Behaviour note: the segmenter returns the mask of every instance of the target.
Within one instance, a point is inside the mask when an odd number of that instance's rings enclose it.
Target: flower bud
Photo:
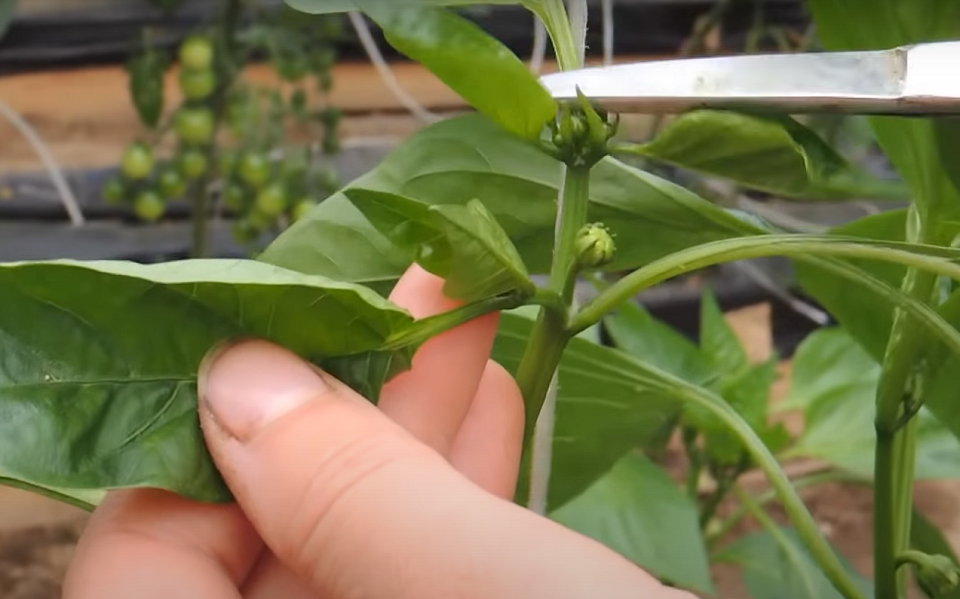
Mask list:
[[[960,571],[951,559],[942,555],[925,556],[924,560],[915,563],[915,575],[918,584],[927,595],[935,599],[945,596],[960,587]]]
[[[578,232],[575,245],[577,264],[584,268],[596,268],[607,264],[613,260],[615,253],[615,244],[612,236],[604,225],[598,223],[586,225]]]

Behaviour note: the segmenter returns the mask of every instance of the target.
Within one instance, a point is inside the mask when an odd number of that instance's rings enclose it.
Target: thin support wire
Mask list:
[[[615,30],[614,7],[614,0],[602,0],[601,4],[602,10],[603,34],[603,65],[608,66],[613,62],[614,54],[614,40]]]
[[[579,59],[579,63],[583,66],[586,50],[586,37],[588,22],[588,9],[587,0],[567,0],[569,17]]]
[[[348,12],[349,19],[357,35],[369,58],[377,70],[382,79],[396,99],[410,112],[418,119],[428,124],[437,122],[442,119],[428,110],[402,88],[380,51],[362,14],[356,11]]]
[[[548,38],[546,28],[542,21],[538,17],[534,16],[534,29],[533,46],[531,54],[531,59],[529,67],[534,74],[540,74],[542,70],[546,55]]]
[[[41,160],[50,177],[62,203],[71,221],[74,226],[83,226],[85,220],[77,200],[56,160],[45,143],[25,119],[4,102],[0,101],[0,112],[29,142]]]

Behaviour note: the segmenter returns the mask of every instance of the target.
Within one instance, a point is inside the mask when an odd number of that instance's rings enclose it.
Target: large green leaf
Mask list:
[[[627,302],[604,319],[604,326],[618,348],[643,361],[690,382],[698,384],[705,384],[716,376],[714,368],[705,354],[691,341],[670,326],[656,319],[636,302]]]
[[[419,8],[373,3],[364,10],[382,28],[389,43],[408,57],[421,63],[475,108],[509,131],[528,140],[538,140],[546,123],[556,115],[556,103],[523,62],[505,46],[473,23],[443,8]]]
[[[803,547],[791,529],[773,529],[751,534],[726,547],[715,558],[720,561],[736,563],[742,566],[744,580],[752,599],[842,599],[842,595],[830,583]],[[850,564],[841,558],[842,562],[865,596],[873,596],[871,585],[856,573]]]
[[[558,393],[548,504],[550,511],[558,508],[576,496],[609,471],[623,456],[652,438],[666,422],[678,413],[680,404],[657,387],[645,384],[646,376],[635,360],[618,351],[576,337],[570,343],[560,363]],[[500,331],[494,346],[493,358],[512,372],[516,372],[535,320],[512,313],[504,313],[501,319]],[[528,484],[526,473],[522,473],[518,496],[525,496],[523,490]]]
[[[881,180],[847,161],[814,132],[787,116],[755,115],[728,111],[698,110],[677,117],[654,140],[643,145],[629,147],[629,151],[662,162],[689,169],[704,174],[726,178],[748,188],[760,190],[790,198],[811,200],[866,199],[909,199],[909,194],[902,182]]]
[[[914,508],[910,531],[911,543],[911,548],[931,555],[940,555],[948,557],[956,564],[960,563],[951,545],[938,528]],[[960,587],[953,591],[938,597],[933,597],[930,599],[960,599]]]
[[[702,350],[713,363],[716,370],[727,376],[736,376],[749,366],[748,357],[738,338],[726,319],[712,291],[706,289],[701,298],[700,327],[700,345]]]
[[[960,38],[960,3],[950,0],[810,0],[810,4],[820,39],[828,50],[858,50],[885,49],[922,42],[947,40]],[[934,217],[960,209],[960,195],[952,181],[960,171],[959,155],[960,136],[956,135],[957,121],[951,118],[926,119],[887,117],[872,117],[871,121],[880,144],[911,189],[922,210]]]
[[[792,456],[817,458],[867,478],[872,478],[876,438],[873,425],[875,410],[875,397],[881,371],[879,364],[842,328],[833,328],[816,331],[802,343],[794,357],[792,382],[785,404],[778,409],[801,409],[804,415],[804,432],[788,453]],[[920,414],[917,446],[916,475],[918,479],[950,479],[960,477],[960,441],[924,408]]]
[[[558,190],[562,179],[561,164],[479,115],[469,115],[437,123],[415,134],[386,158],[376,169],[347,186],[398,194],[431,204],[465,203],[474,197],[482,202],[509,235],[531,273],[546,273],[551,262]],[[762,232],[761,228],[729,213],[677,185],[609,158],[592,170],[589,217],[592,222],[604,222],[616,236],[618,254],[608,270],[628,269],[687,247],[719,239]],[[342,192],[322,202],[314,211],[282,234],[262,255],[260,259],[299,271],[388,289],[411,263],[388,239],[376,230]]]
[[[206,451],[197,417],[196,378],[199,364],[209,348],[226,339],[251,335],[273,340],[331,369],[350,383],[366,383],[370,353],[413,322],[411,316],[369,290],[252,261],[202,259],[149,266],[123,262],[53,262],[0,264],[0,434],[0,477],[60,496],[70,496],[82,503],[106,488],[146,486],[164,488],[194,499],[217,502],[229,498]],[[407,351],[395,355],[405,362]]]
[[[618,462],[610,472],[573,500],[551,514],[553,519],[610,547],[662,580],[681,588],[712,594],[713,588],[704,540],[698,525],[697,507],[689,497],[680,490],[669,474],[642,455],[630,454]]]
[[[477,199],[466,204],[432,205],[394,194],[354,188],[345,192],[354,205],[361,210],[374,227],[425,269],[445,279],[445,292],[449,297],[466,300],[480,299],[518,290],[532,296],[535,288],[515,247],[496,220]]]

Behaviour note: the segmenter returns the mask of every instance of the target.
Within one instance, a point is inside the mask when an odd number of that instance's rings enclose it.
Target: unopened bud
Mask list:
[[[953,560],[943,555],[929,555],[914,551],[907,551],[900,561],[912,563],[917,583],[926,594],[933,599],[943,598],[960,587],[960,570]]]
[[[615,255],[615,244],[612,236],[604,225],[598,223],[585,225],[578,233],[575,244],[575,248],[578,265],[584,268],[595,268],[605,265],[612,261]]]

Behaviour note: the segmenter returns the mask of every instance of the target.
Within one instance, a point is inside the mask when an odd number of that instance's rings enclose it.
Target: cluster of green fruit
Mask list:
[[[216,90],[217,78],[214,66],[215,53],[213,44],[207,38],[196,36],[186,40],[179,49],[181,68],[179,82],[185,101],[173,117],[172,127],[178,141],[176,153],[172,160],[162,162],[156,160],[150,146],[141,141],[134,142],[125,151],[122,158],[120,175],[108,181],[104,189],[104,199],[111,203],[130,202],[137,216],[144,220],[155,221],[162,217],[169,201],[182,198],[187,192],[190,185],[200,182],[210,169],[209,150],[216,128],[214,112],[209,103]]]

